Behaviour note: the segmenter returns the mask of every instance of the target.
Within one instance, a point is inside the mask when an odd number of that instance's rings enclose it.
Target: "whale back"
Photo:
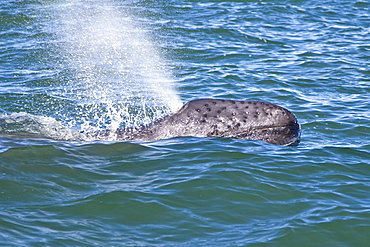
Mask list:
[[[211,99],[200,99],[191,101],[186,104],[177,112],[156,121],[146,126],[133,130],[129,130],[122,129],[117,131],[118,138],[125,140],[154,140],[180,136],[210,137],[215,136],[259,140],[263,140],[273,144],[286,145],[294,145],[299,143],[300,127],[294,114],[282,107],[270,103],[258,101],[242,101]]]

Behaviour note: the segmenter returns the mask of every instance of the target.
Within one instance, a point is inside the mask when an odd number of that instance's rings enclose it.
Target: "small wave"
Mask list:
[[[38,116],[23,112],[19,113],[13,113],[9,115],[0,115],[0,135],[5,136],[19,138],[41,138],[61,140],[70,141],[79,141],[86,140],[87,136],[80,132],[79,131],[70,129],[62,124],[61,122],[51,117]]]

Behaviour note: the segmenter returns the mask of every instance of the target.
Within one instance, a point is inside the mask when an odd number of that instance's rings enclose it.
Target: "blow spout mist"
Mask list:
[[[177,110],[183,105],[174,87],[171,73],[166,67],[166,62],[156,47],[150,33],[138,23],[133,15],[126,9],[112,1],[76,0],[57,6],[56,17],[59,21],[55,30],[57,43],[56,49],[62,58],[67,76],[63,91],[63,96],[74,100],[80,113],[79,115],[81,128],[88,130],[106,128],[115,129],[123,126],[119,125],[131,126],[150,122],[157,118]]]

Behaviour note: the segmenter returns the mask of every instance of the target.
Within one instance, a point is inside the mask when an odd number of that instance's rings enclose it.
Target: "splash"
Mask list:
[[[116,5],[114,1],[72,0],[58,5],[55,12],[58,21],[55,30],[56,44],[55,49],[62,59],[63,73],[66,79],[63,88],[63,96],[75,102],[75,116],[67,121],[70,128],[78,125],[82,131],[93,131],[107,128],[114,129],[149,123],[155,119],[168,114],[180,108],[182,104],[180,99],[172,84],[172,75],[166,68],[166,62],[161,56],[148,32],[138,23],[133,15],[122,6]]]

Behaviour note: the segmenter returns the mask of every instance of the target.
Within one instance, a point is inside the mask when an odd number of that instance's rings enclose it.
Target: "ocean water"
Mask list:
[[[3,0],[0,10],[0,246],[368,246],[370,238],[370,2],[363,0],[306,1],[302,0],[268,1],[185,1],[113,0],[105,1],[79,0]],[[144,124],[178,109],[182,103],[198,98],[211,98],[266,101],[280,105],[294,112],[302,128],[301,142],[298,147],[277,146],[260,141],[220,138],[181,137],[149,142],[86,141],[70,142],[34,137],[68,135],[77,130],[90,131]]]

